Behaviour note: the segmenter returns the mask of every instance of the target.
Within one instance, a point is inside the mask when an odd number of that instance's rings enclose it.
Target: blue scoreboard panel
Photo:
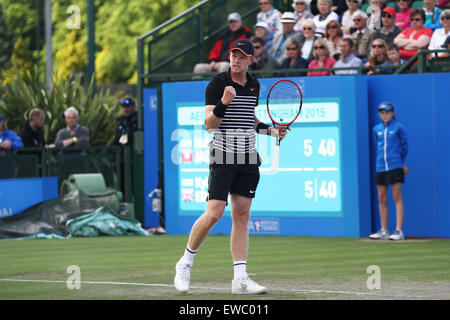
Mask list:
[[[263,161],[260,167],[261,178],[252,207],[249,228],[251,234],[290,235],[359,236],[368,232],[370,222],[369,167],[369,145],[367,123],[367,101],[358,102],[358,83],[363,79],[351,76],[342,80],[328,77],[304,78],[289,78],[299,84],[302,89],[304,98],[301,115],[291,126],[291,130],[281,144],[278,171],[271,171],[272,153],[276,139],[263,135],[257,135],[257,149]],[[163,83],[164,169],[164,185],[166,226],[168,233],[188,233],[194,222],[205,210],[208,185],[209,165],[209,143],[213,136],[204,130],[204,94],[207,82]],[[261,121],[270,124],[265,105],[268,89],[279,79],[260,79],[261,91],[255,114]],[[214,228],[212,233],[229,233],[231,229],[230,206],[226,207],[224,216]],[[361,129],[361,121],[365,122],[366,130]],[[283,105],[276,112],[284,113]]]

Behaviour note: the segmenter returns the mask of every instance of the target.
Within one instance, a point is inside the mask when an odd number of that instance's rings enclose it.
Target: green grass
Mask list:
[[[191,292],[186,295],[178,294],[173,287],[174,265],[182,254],[187,241],[187,236],[121,237],[77,238],[62,240],[36,240],[0,241],[0,299],[113,299],[216,300],[242,299],[242,296],[233,296],[229,293],[233,271],[228,236],[222,235],[209,236],[197,255],[191,277]],[[450,240],[408,240],[401,242],[377,241],[349,238],[291,237],[274,237],[252,236],[250,240],[250,246],[247,270],[254,280],[268,287],[268,295],[252,296],[252,300],[261,299],[281,300],[300,299],[450,299]],[[69,265],[78,265],[81,271],[81,290],[69,290],[65,283],[70,275],[66,271]],[[366,271],[369,265],[378,265],[381,270],[381,289],[369,290],[365,284],[370,275]],[[40,280],[18,282],[13,280]]]

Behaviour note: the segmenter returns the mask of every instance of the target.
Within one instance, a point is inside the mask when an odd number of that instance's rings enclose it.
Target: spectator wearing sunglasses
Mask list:
[[[309,6],[310,0],[294,0],[292,4],[297,21],[295,25],[294,26],[294,31],[301,33],[303,32],[302,27],[302,23],[307,19],[313,18],[313,16],[310,12],[309,10]]]
[[[411,13],[410,18],[412,26],[405,29],[395,38],[394,42],[400,49],[400,55],[402,59],[408,60],[412,57],[417,54],[418,50],[421,49],[428,48],[433,32],[432,30],[423,26],[425,19],[425,12],[421,9],[414,9]]]
[[[383,73],[383,69],[374,68],[377,66],[383,65],[384,63],[388,61],[387,46],[383,39],[375,39],[372,43],[372,44],[368,60],[365,64],[366,67],[372,67],[368,70],[367,75]]]
[[[439,28],[441,28],[440,17],[442,10],[436,6],[437,4],[437,0],[424,0],[424,5],[423,9],[425,12],[425,17],[426,15],[424,26],[433,30],[433,31]]]
[[[250,65],[249,70],[271,70],[278,69],[279,65],[277,61],[269,54],[265,48],[265,42],[261,37],[253,36],[250,40],[254,48],[254,63]]]
[[[396,13],[395,8],[387,7],[382,10],[381,18],[382,22],[382,26],[381,30],[378,30],[372,35],[371,42],[372,43],[374,39],[378,38],[384,40],[388,46],[393,44],[395,37],[402,31],[399,27],[394,24]]]
[[[307,60],[303,59],[301,56],[301,51],[300,42],[295,39],[290,39],[286,45],[287,57],[282,61],[280,69],[308,69],[308,64]],[[306,75],[306,72],[301,72],[297,73],[289,73],[285,76],[302,76]]]
[[[433,33],[428,49],[431,50],[438,50],[442,49],[442,45],[450,35],[450,9],[445,9],[440,16],[441,24],[442,24],[442,28],[436,29]],[[438,56],[442,56],[446,53],[442,52],[437,54]]]
[[[399,28],[403,30],[408,27],[410,26],[410,15],[412,11],[411,6],[410,8],[411,2],[411,0],[396,0],[396,4],[398,8],[398,11],[395,18],[395,23]]]
[[[356,30],[354,27],[353,20],[352,16],[354,12],[358,10],[362,2],[362,0],[347,0],[347,4],[348,10],[345,11],[340,18],[341,18],[341,22],[344,34],[348,35],[352,33]]]
[[[343,36],[343,34],[341,26],[338,21],[334,21],[332,20],[327,24],[324,36],[327,42],[330,56],[334,58],[336,60],[338,60],[341,53],[340,50],[340,44],[342,40]]]
[[[327,43],[325,39],[319,38],[321,39],[316,40],[314,44],[314,55],[315,59],[311,61],[308,68],[310,69],[329,68],[333,68],[334,64],[335,64],[336,60],[330,57]],[[332,75],[333,71],[329,71],[323,70],[325,71],[308,71],[307,76],[321,76]]]
[[[137,129],[137,116],[136,105],[133,99],[128,97],[121,101],[122,110],[122,114],[117,120],[117,124],[115,136],[113,144],[119,146],[133,145],[133,137],[134,133]]]
[[[366,23],[368,18],[366,14],[362,10],[357,10],[352,16],[354,24],[357,30],[351,36],[353,41],[355,45],[355,53],[354,51],[355,56],[359,58],[365,62],[367,59],[367,55],[369,50],[370,42],[372,36],[374,31],[368,28]]]
[[[310,63],[314,58],[314,52],[313,47],[314,43],[318,38],[315,34],[315,25],[312,19],[307,19],[303,21],[302,26],[303,33],[300,37],[301,56]]]

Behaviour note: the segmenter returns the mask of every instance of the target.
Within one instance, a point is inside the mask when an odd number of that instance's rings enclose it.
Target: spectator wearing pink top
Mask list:
[[[314,55],[315,59],[311,61],[308,67],[309,69],[328,68],[333,68],[334,64],[335,64],[336,60],[329,56],[329,52],[328,45],[325,39],[321,38],[314,42]],[[306,76],[321,76],[332,75],[334,71],[308,71]]]
[[[395,23],[399,28],[403,30],[410,26],[410,15],[412,10],[410,6],[411,4],[411,0],[396,0],[397,5],[400,11],[396,14],[395,19]]]

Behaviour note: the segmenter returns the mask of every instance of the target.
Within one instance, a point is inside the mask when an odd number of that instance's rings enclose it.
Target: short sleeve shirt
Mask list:
[[[226,72],[220,73],[211,80],[206,89],[205,98],[205,105],[215,105],[219,102],[223,95],[225,87],[229,86],[233,86],[236,91],[236,97],[228,106],[220,125],[214,132],[214,138],[210,146],[224,152],[235,153],[250,153],[256,151],[256,136],[254,127],[255,123],[254,119],[255,109],[258,106],[259,100],[260,85],[258,80],[247,73],[247,83],[243,86],[231,80],[230,69]]]

